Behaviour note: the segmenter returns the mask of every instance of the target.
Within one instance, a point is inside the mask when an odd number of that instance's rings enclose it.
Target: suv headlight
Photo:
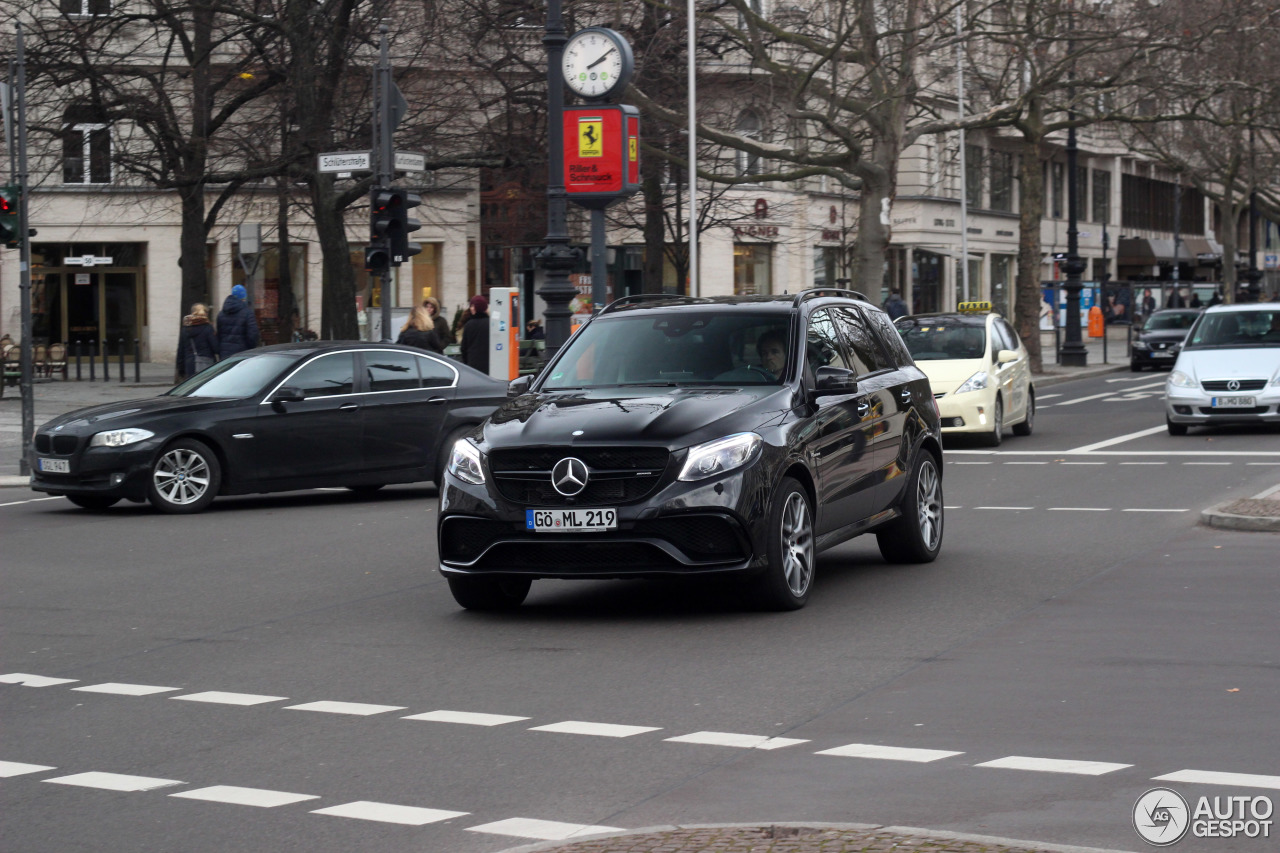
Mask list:
[[[479,485],[486,482],[481,463],[481,454],[478,448],[468,439],[461,439],[454,444],[448,466],[448,471],[463,482],[474,485]]]
[[[758,458],[762,441],[761,437],[753,432],[735,434],[699,445],[691,448],[678,478],[681,481],[696,481],[727,472],[746,465]]]
[[[154,436],[152,432],[144,429],[136,428],[126,428],[96,433],[91,439],[90,446],[97,446],[120,447],[139,442]]]
[[[953,393],[958,394],[987,388],[990,382],[990,377],[988,373],[984,371],[980,371],[972,376],[959,386]]]
[[[1179,370],[1173,370],[1168,379],[1168,384],[1175,387],[1195,389],[1197,385],[1196,381],[1188,374]]]

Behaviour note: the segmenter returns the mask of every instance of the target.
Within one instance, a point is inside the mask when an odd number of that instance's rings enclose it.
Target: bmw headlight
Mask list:
[[[988,373],[984,371],[980,371],[972,376],[959,386],[953,393],[958,394],[973,391],[986,389],[990,383],[990,377]]]
[[[1182,371],[1178,370],[1173,370],[1168,379],[1168,384],[1174,387],[1194,389],[1197,388],[1197,384],[1193,377]]]
[[[136,428],[125,428],[96,433],[91,439],[90,446],[120,447],[139,442],[154,436],[152,432],[144,429]]]
[[[732,435],[696,446],[690,449],[678,479],[682,481],[696,481],[727,472],[744,466],[754,461],[759,456],[762,440],[760,436],[751,432]]]
[[[478,448],[468,439],[461,439],[454,444],[448,465],[448,471],[463,482],[474,485],[479,485],[486,482],[481,463],[481,454]]]

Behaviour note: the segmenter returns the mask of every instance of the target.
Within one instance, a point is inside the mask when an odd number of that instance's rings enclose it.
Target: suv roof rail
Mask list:
[[[646,293],[644,294],[634,294],[621,297],[606,305],[598,314],[602,314],[626,305],[647,301],[670,300],[677,300],[690,303],[703,301],[700,297],[676,294],[656,293]]]
[[[847,289],[819,287],[803,290],[797,294],[793,304],[796,308],[804,301],[808,299],[831,296],[840,296],[870,303],[870,301],[863,293]]]

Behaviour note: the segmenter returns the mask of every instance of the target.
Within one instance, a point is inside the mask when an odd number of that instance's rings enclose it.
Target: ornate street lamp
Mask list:
[[[1077,135],[1075,125],[1074,96],[1075,92],[1073,84],[1068,86],[1069,107],[1067,115],[1069,125],[1067,146],[1068,194],[1068,246],[1063,268],[1067,276],[1064,286],[1066,293],[1066,321],[1065,340],[1060,351],[1060,362],[1065,366],[1085,366],[1087,362],[1087,351],[1081,338],[1080,309],[1081,275],[1087,266],[1079,254],[1078,236]],[[1069,57],[1073,50],[1073,42],[1069,36],[1067,44]],[[1074,16],[1070,13],[1068,27],[1074,29]],[[1070,81],[1074,81],[1074,69],[1067,73]]]

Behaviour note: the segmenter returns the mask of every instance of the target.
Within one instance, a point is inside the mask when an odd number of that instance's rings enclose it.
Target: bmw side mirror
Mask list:
[[[276,411],[284,410],[281,404],[291,402],[300,402],[306,399],[303,392],[300,388],[293,386],[282,386],[271,396],[270,401]]]
[[[815,370],[815,397],[820,396],[855,393],[857,389],[856,377],[853,371],[847,368],[831,366],[821,366]]]
[[[531,374],[518,377],[508,383],[507,394],[508,397],[517,397],[527,393],[530,389],[536,376]]]

